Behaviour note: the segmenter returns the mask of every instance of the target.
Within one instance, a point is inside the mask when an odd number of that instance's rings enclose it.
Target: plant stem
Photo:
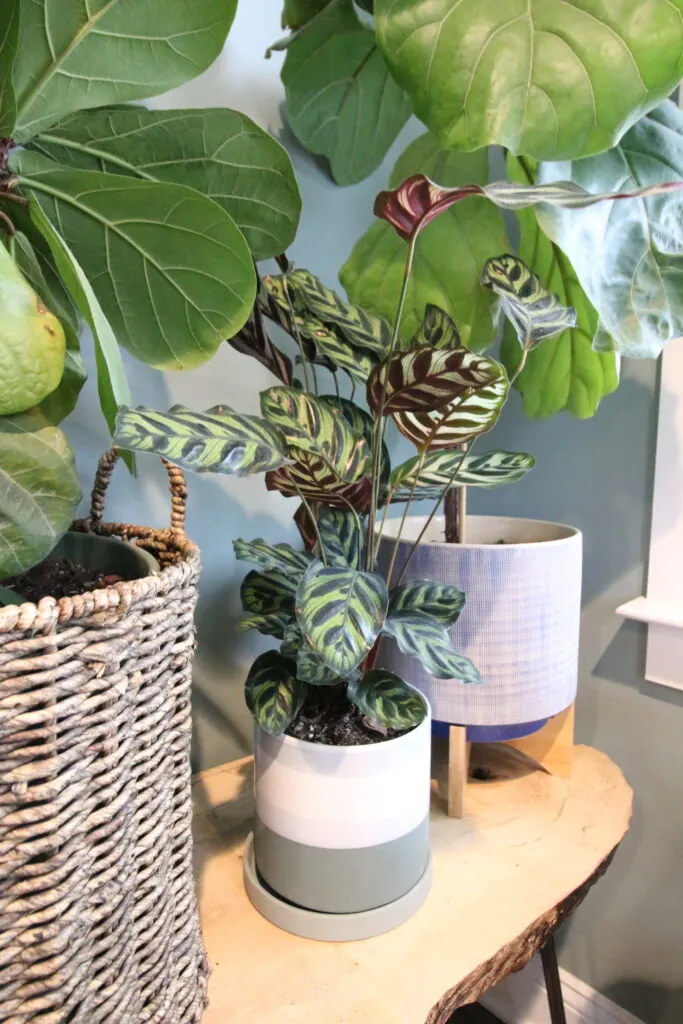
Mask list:
[[[16,231],[13,223],[9,216],[0,209],[0,220],[3,222],[10,237],[13,238],[16,233]]]
[[[387,575],[387,587],[390,588],[401,537],[407,517],[410,505],[414,496],[420,474],[423,468],[427,450],[423,449],[420,454],[414,477],[407,501],[405,502],[403,512],[394,544]]]
[[[375,521],[377,512],[379,489],[379,473],[384,432],[384,410],[388,385],[388,372],[384,377],[383,385],[377,410],[373,442],[372,460],[371,499],[366,546],[366,569],[370,571],[375,559],[374,537]],[[410,241],[406,260],[393,330],[388,352],[385,358],[385,363],[391,359],[398,341],[402,316],[405,303],[417,238],[415,234]]]
[[[312,523],[320,549],[321,559],[326,567],[328,564],[327,557],[317,522],[310,505],[297,484],[292,480],[293,485],[307,512]]]

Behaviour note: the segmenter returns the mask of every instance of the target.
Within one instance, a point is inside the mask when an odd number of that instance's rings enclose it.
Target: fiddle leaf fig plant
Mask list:
[[[77,0],[9,0],[0,33],[0,295],[0,416],[38,412],[55,426],[73,410],[87,375],[78,340],[83,323],[92,329],[99,399],[110,431],[119,406],[131,404],[121,347],[146,364],[166,371],[196,367],[212,357],[222,342],[254,327],[251,317],[257,290],[255,261],[277,256],[293,241],[302,205],[289,156],[280,144],[245,115],[229,109],[151,110],[131,104],[183,84],[203,72],[221,53],[236,10],[237,0],[168,0],[159,18],[150,17],[150,4],[114,0],[90,7]],[[64,513],[64,494],[70,493],[72,514],[78,500],[77,487],[53,490],[55,478],[47,467],[42,478],[33,461],[25,472],[26,514],[15,521],[0,512],[0,531],[26,528],[26,543],[12,542],[13,557],[0,561],[0,577],[26,569],[49,553],[72,517]],[[279,468],[288,462],[270,428],[227,412],[212,411],[203,445],[193,450],[196,466],[230,462],[230,471]],[[165,434],[164,443],[189,455],[186,423],[179,414],[174,435]],[[260,337],[263,363],[273,365],[278,355]],[[283,383],[292,383],[292,367],[283,356],[278,365]],[[54,450],[69,452],[65,437],[56,429]],[[48,519],[48,528],[29,520],[29,513]],[[22,474],[14,458],[11,471]]]
[[[248,417],[223,408],[198,415],[177,407],[167,413],[122,407],[117,418],[116,443],[135,452],[154,451],[187,468],[244,475],[265,471],[266,486],[299,500],[295,518],[306,550],[262,541],[235,541],[235,556],[258,565],[243,581],[244,626],[280,640],[280,647],[257,658],[246,684],[246,701],[260,728],[275,735],[293,727],[318,692],[335,692],[360,714],[367,729],[381,736],[416,726],[427,715],[424,701],[404,680],[375,666],[383,637],[392,637],[404,653],[419,659],[430,674],[467,685],[482,682],[477,667],[457,650],[447,630],[464,610],[466,595],[459,587],[428,580],[404,582],[405,572],[428,526],[450,488],[464,484],[487,487],[520,480],[535,464],[531,455],[496,450],[474,454],[474,447],[497,419],[513,382],[497,359],[463,345],[459,328],[447,312],[432,305],[408,343],[400,331],[420,234],[425,226],[460,203],[485,201],[511,209],[542,203],[581,209],[606,199],[630,198],[624,193],[595,196],[571,183],[558,182],[526,187],[508,182],[485,185],[466,183],[448,190],[418,174],[377,197],[376,210],[403,245],[404,267],[396,314],[392,323],[344,301],[309,272],[294,269],[282,258],[283,273],[264,280],[239,348],[263,363],[265,352],[276,376],[283,363],[271,350],[270,331],[275,325],[288,331],[300,354],[290,380],[261,392],[261,417]],[[520,352],[519,373],[530,353],[575,322],[575,310],[565,307],[517,257],[503,252],[479,268],[482,280],[514,327]],[[434,499],[434,507],[403,565],[396,566],[401,534],[414,497]],[[378,572],[377,553],[385,521],[377,513],[400,501],[404,508],[388,568]],[[384,434],[393,425],[416,445],[416,457],[392,469]],[[366,386],[369,413],[354,401],[356,377],[347,367],[357,352],[372,366]],[[334,379],[335,395],[322,394],[314,368],[321,360]],[[631,195],[666,195],[672,187],[664,183]],[[334,335],[337,348],[327,347],[322,357],[316,340]]]

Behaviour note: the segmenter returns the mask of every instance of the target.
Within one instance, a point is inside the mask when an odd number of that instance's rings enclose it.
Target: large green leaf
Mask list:
[[[418,725],[425,719],[427,712],[425,702],[418,692],[393,673],[382,669],[368,671],[358,682],[351,683],[348,688],[349,699],[356,705],[366,718],[388,729],[408,729]]]
[[[463,453],[458,449],[430,452],[423,456],[416,456],[395,468],[390,477],[391,501],[405,501],[410,497],[413,483],[416,487],[414,498],[421,499],[431,497],[438,498],[449,483],[457,469],[457,483],[461,486],[492,487],[520,480],[535,464],[535,458],[524,453],[495,450],[463,458]]]
[[[364,535],[359,518],[348,510],[323,506],[319,513],[317,523],[328,565],[347,568],[361,569],[364,546]]]
[[[422,4],[412,0],[376,0],[375,9],[378,41],[395,77],[410,94],[417,114],[448,148],[475,150],[493,143],[542,159],[565,159],[609,149],[640,116],[670,94],[683,76],[683,2],[679,0],[624,0],[616,4],[609,0],[512,0],[499,4],[437,0]]]
[[[0,29],[0,137],[10,137],[14,131],[16,115],[16,100],[13,82],[13,66],[16,54],[19,30],[20,0],[5,0],[3,14],[4,25]]]
[[[545,288],[536,274],[517,256],[506,254],[488,259],[482,271],[482,283],[493,290],[500,302],[500,311],[512,326],[523,349],[531,350],[540,344],[576,325],[576,310],[571,306],[564,306],[557,295]]]
[[[282,19],[282,27],[295,29],[299,28],[311,19],[328,5],[329,0],[284,0]]]
[[[223,339],[235,333],[247,321],[256,293],[255,272],[246,241],[228,214],[213,201],[182,185],[140,180],[94,171],[63,168],[39,154],[21,150],[10,159],[24,191],[36,199],[85,272],[118,340],[141,360],[162,369],[186,369],[200,364],[212,356]]]
[[[369,406],[377,412],[381,405],[384,416],[403,411],[431,413],[456,399],[500,378],[500,369],[497,363],[488,357],[474,354],[464,347],[452,349],[436,349],[430,345],[423,345],[403,353],[397,353],[374,370],[368,382],[367,395]]]
[[[508,243],[502,214],[483,199],[476,198],[457,204],[427,227],[416,243],[416,253],[401,328],[402,339],[410,340],[424,321],[427,305],[432,304],[447,312],[459,325],[463,344],[479,352],[492,343],[495,333],[491,318],[492,296],[480,283],[481,268],[488,257],[507,248]],[[339,276],[351,300],[370,311],[394,321],[407,253],[407,246],[388,224],[376,223],[358,241]],[[488,158],[485,150],[473,154],[451,153],[442,151],[432,135],[426,133],[411,143],[399,159],[391,174],[390,187],[396,187],[412,174],[422,172],[453,187],[474,182],[485,183],[488,179]]]
[[[406,612],[419,612],[429,616],[446,626],[452,625],[458,618],[465,604],[465,593],[454,585],[428,580],[413,580],[391,589],[388,615]]]
[[[58,318],[64,330],[67,348],[73,352],[79,351],[78,323],[70,306],[63,304],[59,293],[49,285],[36,250],[27,235],[22,230],[17,230],[8,240],[9,251],[16,264],[45,304]]]
[[[305,573],[298,586],[296,600],[297,621],[307,642],[321,657],[327,666],[340,676],[347,677],[359,664],[373,645],[382,627],[388,604],[388,595],[385,581],[377,574],[333,567],[326,568],[316,560]]]
[[[307,24],[296,38],[291,40],[282,70],[282,78],[285,88],[287,118],[297,138],[311,152],[328,158],[334,180],[342,186],[360,181],[379,165],[411,113],[411,102],[392,77],[377,47],[374,33],[361,25],[354,11],[352,0],[331,0],[322,12]]]
[[[293,612],[295,603],[296,581],[291,576],[279,570],[269,570],[265,572],[251,571],[246,575],[241,585],[240,594],[244,610],[255,614],[264,615],[282,611]]]
[[[306,686],[296,679],[296,664],[275,651],[269,651],[258,657],[250,669],[245,685],[245,698],[248,707],[257,722],[264,731],[272,735],[280,735],[294,719],[301,709],[306,695]]]
[[[245,476],[275,468],[286,463],[288,458],[284,442],[278,431],[268,423],[256,417],[236,413],[227,406],[218,406],[201,413],[194,412],[181,405],[175,405],[166,414],[140,407],[136,409],[122,407],[117,415],[114,439],[116,445],[130,451],[155,453],[184,468],[197,472],[210,472],[239,476]]]
[[[391,416],[400,432],[421,451],[431,451],[435,449],[452,448],[491,429],[497,420],[507,397],[509,386],[504,370],[500,366],[500,375],[496,380],[471,389],[439,409],[429,412],[398,411]]]
[[[356,436],[340,411],[321,401],[315,396],[293,388],[273,387],[261,393],[261,409],[264,417],[280,431],[288,444],[323,460],[343,479],[354,482],[359,479],[367,472],[370,455],[367,443],[362,436]]]
[[[110,325],[83,270],[61,235],[57,232],[43,210],[40,197],[34,196],[29,204],[32,220],[49,245],[57,269],[79,311],[91,328],[94,337],[99,396],[101,407],[110,431],[114,431],[117,412],[120,406],[130,403],[131,399],[119,348]],[[131,469],[135,466],[132,458],[127,458],[127,463]]]
[[[562,302],[576,308],[576,325],[529,353],[525,367],[514,385],[522,393],[525,412],[532,418],[545,418],[564,410],[584,419],[594,414],[601,399],[615,390],[619,382],[615,354],[595,352],[592,346],[598,323],[598,316],[578,281],[575,269],[562,251],[541,231],[535,210],[528,208],[517,212],[520,235],[518,250],[521,258],[531,265],[545,287],[557,294]],[[511,378],[516,372],[521,356],[519,343],[511,325],[506,325],[500,355]],[[511,180],[531,185],[534,172],[529,162],[509,156],[507,166]]]
[[[234,17],[238,0],[207,0],[189,4],[184,0],[166,0],[162,9],[138,0],[27,0],[21,0],[21,20],[19,46],[21,57],[15,70],[18,117],[17,137],[24,140],[71,111],[157,95],[196,77],[219,56]]]
[[[30,141],[30,147],[66,166],[186,185],[212,198],[224,208],[244,234],[254,258],[258,260],[278,255],[288,248],[295,235],[301,208],[301,199],[289,156],[283,146],[244,114],[227,108],[174,110],[148,110],[142,107],[118,108],[77,112]]]
[[[400,610],[389,612],[382,631],[395,639],[400,649],[404,654],[418,658],[425,670],[437,678],[456,679],[463,683],[482,683],[481,676],[472,662],[456,650],[444,625],[431,616],[421,611]]]
[[[233,543],[234,554],[237,560],[248,561],[258,565],[265,570],[279,571],[289,576],[296,583],[313,560],[311,555],[306,552],[294,550],[290,545],[283,543],[272,545],[267,544],[262,538],[257,538],[249,542],[237,538]]]
[[[71,524],[81,493],[73,455],[63,433],[51,424],[36,410],[16,417],[0,417],[0,579],[26,570],[47,556]]]
[[[625,355],[657,357],[666,341],[683,335],[683,222],[681,218],[681,193],[673,191],[654,198],[632,199],[628,202],[601,204],[590,211],[540,208],[537,215],[542,229],[566,254],[582,287],[600,317],[599,342]],[[614,149],[596,156],[566,164],[539,165],[540,181],[563,177],[590,191],[626,191],[683,179],[683,113],[669,101],[638,122]]]

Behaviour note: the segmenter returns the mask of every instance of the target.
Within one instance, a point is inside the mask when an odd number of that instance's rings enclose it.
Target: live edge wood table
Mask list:
[[[413,919],[390,933],[355,943],[322,943],[297,938],[275,928],[253,909],[242,889],[242,848],[252,817],[251,758],[233,762],[198,775],[194,786],[196,873],[204,935],[212,968],[206,1024],[445,1024],[457,1008],[476,1001],[508,974],[523,967],[537,951],[545,950],[544,963],[554,1021],[563,1017],[552,937],[554,930],[569,915],[606,870],[629,825],[633,795],[621,772],[604,754],[587,747],[576,747],[572,778],[560,779],[535,768],[516,752],[499,744],[474,748],[462,820],[446,816],[446,758],[436,758],[432,814],[434,880],[430,897]]]

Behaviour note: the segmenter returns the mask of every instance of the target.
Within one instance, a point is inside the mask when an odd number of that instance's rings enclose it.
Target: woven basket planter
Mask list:
[[[0,608],[0,1020],[5,1024],[189,1024],[200,1021],[205,1004],[208,967],[201,937],[192,872],[190,761],[190,686],[194,639],[193,618],[199,569],[198,550],[184,535],[186,490],[181,472],[168,465],[172,499],[172,527],[161,530],[102,522],[103,497],[118,455],[110,451],[100,460],[89,519],[73,524],[75,530],[134,541],[152,553],[162,567],[159,573],[80,596]]]

